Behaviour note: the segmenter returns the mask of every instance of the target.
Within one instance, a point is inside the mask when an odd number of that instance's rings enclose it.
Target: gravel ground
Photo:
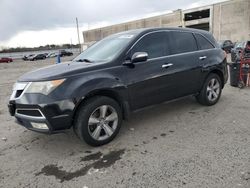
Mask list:
[[[124,122],[120,133],[114,141],[107,145],[97,148],[93,148],[78,140],[71,129],[62,134],[50,135],[45,135],[32,132],[14,123],[14,118],[8,114],[7,105],[13,84],[17,78],[25,72],[51,64],[55,60],[47,60],[35,62],[24,62],[20,61],[9,64],[0,64],[0,124],[1,128],[0,135],[0,187],[8,188],[17,187],[54,187],[86,187],[90,188],[95,187],[187,187],[195,188],[206,187],[223,187],[228,188],[243,187],[250,188],[250,89],[246,88],[242,90],[226,85],[221,99],[217,105],[210,107],[201,106],[191,97],[183,98],[177,101],[166,103],[145,109],[133,114],[130,120]]]

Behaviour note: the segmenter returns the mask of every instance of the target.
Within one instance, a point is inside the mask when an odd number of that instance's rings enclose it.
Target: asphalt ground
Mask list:
[[[6,188],[19,187],[42,187],[77,187],[81,188],[104,187],[193,187],[221,187],[230,188],[241,187],[250,188],[250,88],[240,89],[232,87],[228,84],[224,88],[221,99],[217,105],[210,107],[202,106],[196,102],[193,96],[143,109],[133,114],[129,121],[124,121],[120,132],[114,141],[107,145],[96,148],[91,147],[79,140],[74,134],[72,130],[65,131],[64,133],[52,135],[45,135],[29,131],[14,122],[14,118],[9,115],[7,105],[13,84],[19,76],[28,71],[55,63],[55,58],[43,61],[31,62],[16,61],[10,64],[0,64],[0,187]]]

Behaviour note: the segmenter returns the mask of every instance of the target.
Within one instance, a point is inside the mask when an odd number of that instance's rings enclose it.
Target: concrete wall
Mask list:
[[[213,33],[216,39],[219,40],[230,39],[235,42],[237,41],[250,40],[250,0],[233,0],[229,1],[212,5],[186,10],[178,10],[171,13],[144,19],[137,20],[129,22],[106,27],[102,28],[95,29],[83,32],[84,40],[85,43],[90,43],[94,41],[97,41],[111,34],[129,30],[133,29],[153,27],[178,27],[183,26],[183,27],[194,24],[205,23],[209,23],[209,31]],[[183,20],[184,13],[201,10],[203,9],[210,9],[210,18],[208,18],[197,20],[185,22]]]
[[[96,29],[91,30],[83,32],[84,42],[85,43],[90,43],[94,41],[97,41],[111,34],[129,30],[142,28],[159,27],[171,27],[169,26],[176,27],[181,26],[181,11],[176,11],[170,14],[162,15],[144,19],[137,20],[125,23],[114,25]]]
[[[213,33],[216,39],[219,40],[230,39],[233,41],[239,41],[250,40],[250,0],[235,0],[227,2],[220,4],[218,4],[214,5],[213,10]]]

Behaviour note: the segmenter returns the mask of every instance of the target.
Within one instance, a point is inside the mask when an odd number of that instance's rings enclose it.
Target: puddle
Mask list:
[[[192,114],[196,114],[196,112],[191,111],[188,113]]]
[[[166,135],[166,133],[163,133],[159,136],[165,137]]]
[[[120,149],[122,150],[112,151],[106,155],[103,156],[103,158],[97,158],[100,159],[76,171],[72,172],[68,172],[64,170],[63,170],[56,165],[48,165],[42,168],[41,172],[34,174],[37,176],[43,174],[47,176],[54,176],[62,182],[72,180],[72,179],[86,175],[91,168],[98,169],[107,168],[113,165],[116,161],[120,160],[122,155],[125,153],[125,149]],[[99,156],[99,153],[95,153],[97,154],[92,154],[98,156]]]
[[[101,158],[102,154],[101,152],[99,152],[89,155],[86,156],[81,158],[80,162],[87,161],[95,160],[99,160]]]

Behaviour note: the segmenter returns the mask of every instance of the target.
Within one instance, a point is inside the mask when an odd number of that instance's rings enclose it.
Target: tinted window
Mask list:
[[[201,35],[199,34],[195,34],[198,44],[201,50],[210,49],[214,48],[214,46],[205,38]]]
[[[145,36],[134,46],[131,52],[131,56],[136,52],[147,52],[149,56],[149,60],[151,58],[155,58],[164,56],[169,55],[169,52],[167,42],[167,33],[169,32],[154,32],[156,33],[152,33]]]
[[[198,49],[197,46],[195,39],[192,33],[184,32],[172,32],[171,37],[171,50],[172,54],[176,54],[189,52],[196,51]]]

